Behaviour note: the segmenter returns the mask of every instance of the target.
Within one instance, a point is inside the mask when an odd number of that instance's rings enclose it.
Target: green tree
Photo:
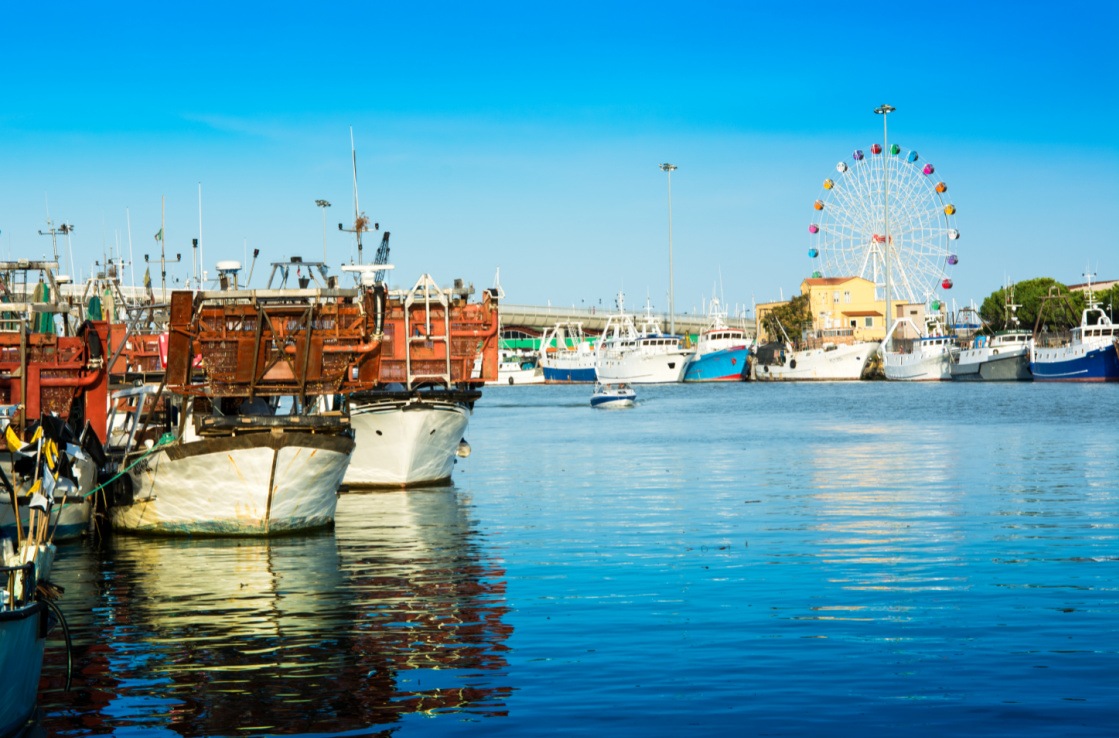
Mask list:
[[[1096,301],[1108,315],[1111,320],[1114,324],[1119,313],[1119,284],[1115,284],[1109,289],[1098,293],[1094,296]]]
[[[1011,317],[1016,314],[1021,328],[1032,330],[1037,322],[1039,312],[1045,304],[1045,323],[1055,329],[1071,327],[1079,322],[1079,315],[1085,301],[1084,294],[1069,291],[1067,286],[1051,278],[1042,277],[1020,282],[1012,286],[1013,303],[1019,306],[1015,312],[1011,310],[1006,288],[1001,288],[985,298],[980,308],[980,317],[995,329],[1013,327]]]
[[[799,339],[803,331],[812,325],[812,316],[810,308],[808,295],[797,295],[786,303],[775,308],[765,315],[762,322],[767,335],[773,340],[782,340],[784,335],[795,341]]]

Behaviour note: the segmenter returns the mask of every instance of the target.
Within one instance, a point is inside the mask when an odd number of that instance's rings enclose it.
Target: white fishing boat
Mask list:
[[[1033,379],[1029,363],[1033,335],[1031,331],[1013,329],[996,332],[990,335],[976,334],[968,346],[951,354],[950,373],[953,380],[972,381],[1027,381]]]
[[[458,280],[449,290],[439,287],[429,275],[423,275],[410,290],[388,293],[383,313],[384,342],[373,363],[375,387],[350,394],[347,403],[357,445],[343,482],[349,487],[403,487],[449,483],[456,457],[469,451],[464,436],[475,401],[482,395],[477,386],[497,376],[498,313],[496,289],[484,291],[481,303],[468,301],[474,289]]]
[[[355,446],[347,418],[341,415],[243,416],[196,412],[191,403],[179,408],[185,423],[182,434],[142,452],[138,458],[126,457],[129,467],[123,491],[114,497],[109,512],[114,529],[143,533],[265,536],[328,526],[333,522],[338,490]]]
[[[952,352],[956,349],[954,340],[946,331],[938,313],[927,317],[923,328],[919,327],[908,317],[900,319],[892,325],[882,344],[883,369],[886,379],[901,381],[937,381],[952,379],[950,368]]]
[[[545,383],[545,375],[537,352],[523,349],[503,349],[499,351],[498,376],[496,381],[484,383],[488,385],[528,385]]]
[[[815,347],[797,350],[789,342],[775,342],[758,346],[755,350],[754,364],[752,377],[758,381],[848,381],[862,379],[866,372],[868,365],[880,346],[879,342],[869,341],[850,343],[838,343],[826,341]]]
[[[1013,285],[1008,285],[1005,292],[1004,330],[992,331],[974,307],[962,308],[952,329],[960,337],[970,337],[968,343],[951,354],[950,372],[953,380],[972,381],[1030,381],[1033,377],[1029,367],[1030,352],[1033,336],[1032,332],[1020,328],[1016,310],[1021,306],[1013,302]]]
[[[344,476],[345,484],[352,487],[401,487],[449,483],[457,455],[464,452],[464,438],[474,403],[482,394],[476,390],[441,390],[407,391],[402,386],[400,390],[377,390],[350,395],[351,422],[355,430],[358,445]]]
[[[623,383],[612,384],[608,383],[596,383],[590,402],[591,406],[595,408],[611,408],[632,407],[636,400],[636,391],[630,385]]]
[[[664,333],[649,306],[639,326],[633,316],[625,312],[623,295],[619,294],[618,301],[619,313],[610,316],[596,348],[596,377],[599,382],[612,384],[621,383],[635,384],[676,383],[681,382],[691,351],[682,347],[682,337]]]
[[[595,379],[595,351],[594,344],[584,333],[582,323],[561,321],[543,334],[540,345],[540,363],[543,370],[545,383],[552,384],[581,383],[593,383]]]
[[[154,398],[134,397],[152,391],[147,385],[115,394],[113,412],[133,398],[134,420],[124,447],[109,446],[123,471],[109,502],[109,517],[115,529],[143,533],[265,536],[326,526],[333,522],[338,490],[355,445],[348,415],[328,407],[324,398],[333,397],[380,344],[366,322],[378,309],[358,291],[318,288],[172,293],[165,387]]]

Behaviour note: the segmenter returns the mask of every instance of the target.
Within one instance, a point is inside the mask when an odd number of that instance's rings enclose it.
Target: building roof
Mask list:
[[[826,286],[842,284],[858,278],[859,277],[843,277],[821,278],[814,278],[810,277],[803,280],[803,283],[812,286]]]
[[[1119,280],[1105,280],[1103,281],[1091,283],[1092,291],[1106,291],[1116,284],[1119,284]],[[1073,291],[1086,292],[1089,286],[1088,282],[1080,284],[1072,284],[1068,285],[1068,290]]]
[[[842,311],[842,315],[850,317],[882,316],[881,312],[873,310],[863,310],[861,311]]]

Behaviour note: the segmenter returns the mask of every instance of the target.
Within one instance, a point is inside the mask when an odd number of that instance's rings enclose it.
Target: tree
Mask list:
[[[1116,322],[1116,318],[1119,313],[1119,284],[1115,284],[1110,289],[1100,292],[1095,295],[1095,300],[1107,314],[1112,322]]]
[[[1010,310],[1007,289],[1001,288],[985,298],[980,308],[980,317],[995,329],[1014,327],[1010,318],[1016,313],[1021,328],[1033,329],[1042,306],[1048,301],[1045,315],[1046,323],[1055,329],[1071,327],[1079,322],[1079,311],[1083,309],[1085,298],[1082,293],[1070,292],[1067,286],[1051,278],[1041,277],[1017,283],[1011,286],[1014,304],[1019,306],[1015,312]],[[1050,299],[1051,294],[1060,298]],[[1067,313],[1072,313],[1071,319]]]
[[[800,337],[803,331],[811,326],[813,321],[809,303],[809,295],[797,295],[786,303],[774,308],[764,316],[762,322],[767,335],[773,340],[780,340],[785,334],[794,340]]]

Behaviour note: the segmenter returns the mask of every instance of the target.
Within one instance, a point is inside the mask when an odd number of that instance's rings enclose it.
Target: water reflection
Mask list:
[[[44,677],[44,726],[50,734],[113,732],[126,728],[190,735],[228,734],[241,731],[292,734],[388,727],[410,712],[444,710],[491,714],[504,709],[504,643],[511,629],[504,624],[504,572],[489,565],[453,488],[430,492],[400,492],[345,496],[339,506],[336,532],[266,541],[222,539],[185,540],[117,536],[98,550],[75,551],[55,577],[67,589],[64,601],[76,647],[74,686],[68,695],[60,689],[65,656],[55,652]]]

